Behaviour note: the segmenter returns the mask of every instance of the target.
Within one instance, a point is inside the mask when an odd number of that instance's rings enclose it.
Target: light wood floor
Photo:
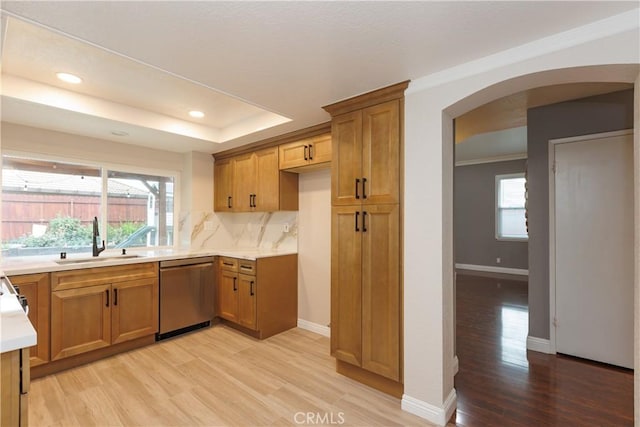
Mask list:
[[[336,373],[334,360],[329,354],[329,339],[301,329],[294,329],[262,341],[255,340],[224,326],[212,327],[60,373],[32,381],[29,402],[29,425],[34,427],[59,426],[199,426],[316,425],[321,424],[369,426],[430,425],[424,420],[401,410],[399,400],[364,386]]]

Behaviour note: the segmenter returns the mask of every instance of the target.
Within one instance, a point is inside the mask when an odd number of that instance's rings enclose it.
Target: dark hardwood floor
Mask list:
[[[526,341],[528,330],[527,282],[457,274],[456,297],[457,328],[456,343],[460,369],[455,378],[457,397],[456,426],[633,426],[633,371],[571,357],[526,351]]]

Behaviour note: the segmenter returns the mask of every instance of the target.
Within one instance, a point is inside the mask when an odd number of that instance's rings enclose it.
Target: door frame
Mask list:
[[[634,129],[620,130],[586,135],[552,139],[548,141],[548,151],[549,219],[549,322],[549,343],[548,354],[557,354],[556,345],[556,258],[555,231],[556,227],[555,220],[555,175],[554,171],[555,157],[555,146],[558,144],[568,143],[628,135],[634,136]],[[634,228],[632,227],[631,233],[634,233]],[[638,165],[634,164],[634,170]]]

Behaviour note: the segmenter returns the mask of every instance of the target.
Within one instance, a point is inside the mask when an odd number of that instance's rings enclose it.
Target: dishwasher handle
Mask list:
[[[203,263],[195,264],[183,265],[167,267],[161,267],[161,272],[164,271],[169,271],[179,269],[197,269],[204,268],[213,267],[213,262],[208,262],[210,263]]]

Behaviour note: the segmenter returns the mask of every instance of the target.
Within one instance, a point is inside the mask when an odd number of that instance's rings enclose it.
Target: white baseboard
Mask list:
[[[454,376],[458,373],[459,369],[459,360],[457,356],[458,355],[454,356],[453,365],[453,374]]]
[[[327,337],[330,337],[330,327],[311,322],[303,319],[298,319],[297,324],[298,327]]]
[[[456,263],[454,268],[458,269],[476,271],[487,272],[508,274],[528,276],[528,269],[522,269],[503,267],[489,266],[466,264],[462,264]]]
[[[445,426],[453,414],[456,407],[456,392],[453,388],[443,404],[442,408],[404,394],[401,403],[401,409],[425,419],[430,422],[439,426]]]
[[[528,351],[529,350],[549,354],[555,354],[556,352],[550,341],[551,340],[536,337],[528,336],[527,338],[527,342],[526,346]]]

